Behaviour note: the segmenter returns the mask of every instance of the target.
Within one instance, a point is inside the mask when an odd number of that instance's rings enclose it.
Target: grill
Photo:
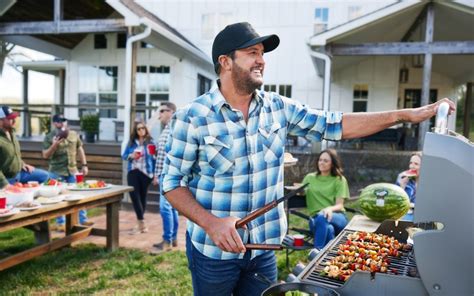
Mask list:
[[[437,119],[435,133],[426,133],[422,163],[418,188],[416,210],[414,216],[414,223],[424,223],[441,225],[441,227],[416,233],[413,237],[413,249],[398,258],[392,258],[387,273],[372,273],[364,271],[357,271],[345,282],[319,275],[325,266],[321,264],[337,255],[338,246],[344,243],[353,230],[345,229],[317,255],[299,275],[297,281],[330,287],[342,295],[360,296],[391,295],[474,295],[474,202],[473,193],[474,175],[473,171],[474,149],[473,143],[461,136],[445,129],[446,119],[439,119],[441,112],[447,117],[447,106],[440,106]],[[375,232],[391,235],[391,232],[401,234],[403,230],[392,221],[386,220]],[[390,222],[394,230],[379,232],[380,228]],[[390,268],[397,268],[397,274],[392,273]]]
[[[332,259],[337,256],[338,246],[347,240],[349,235],[356,231],[350,230],[343,230],[325,251],[312,262],[312,268],[305,276],[305,280],[313,282],[317,282],[331,288],[340,288],[346,282],[320,275],[321,271],[326,267],[323,263]],[[395,257],[389,256],[390,260],[387,274],[416,277],[419,278],[417,271],[415,262],[412,251],[408,251],[402,252],[400,257]],[[396,273],[392,270],[397,270]]]

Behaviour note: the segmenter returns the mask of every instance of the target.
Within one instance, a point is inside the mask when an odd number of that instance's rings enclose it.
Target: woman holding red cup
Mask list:
[[[142,121],[138,121],[133,124],[133,128],[130,137],[129,142],[122,155],[123,159],[128,161],[128,170],[127,177],[128,185],[132,186],[134,189],[130,194],[138,222],[136,226],[132,229],[130,234],[135,234],[148,232],[148,229],[145,224],[144,215],[146,208],[146,199],[149,186],[154,177],[155,161],[155,157],[156,151],[153,151],[153,146],[156,146],[152,139],[144,122]]]

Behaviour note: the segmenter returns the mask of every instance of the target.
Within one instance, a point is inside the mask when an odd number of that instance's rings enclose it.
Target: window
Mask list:
[[[367,110],[368,94],[368,85],[366,84],[356,84],[355,86],[354,84],[353,97],[353,112],[366,112]]]
[[[328,29],[329,13],[329,9],[327,8],[316,8],[314,11],[314,34],[317,34],[327,30]]]
[[[291,97],[292,91],[292,86],[290,85],[264,85],[263,90],[269,92],[276,92],[281,95],[287,97]],[[277,91],[278,89],[278,93]]]
[[[292,88],[291,85],[280,85],[279,87],[279,91],[278,91],[280,95],[287,97],[291,97],[291,92]]]
[[[157,107],[164,101],[169,101],[170,77],[170,66],[137,66],[136,81],[136,107],[143,107],[150,106]],[[144,120],[151,117],[152,110],[146,110],[144,108],[136,110],[136,114]]]
[[[127,35],[124,33],[118,33],[117,36],[117,48],[124,48],[126,47]]]
[[[352,20],[361,16],[362,16],[362,13],[361,6],[349,6],[348,9],[348,20]]]
[[[209,79],[206,77],[200,74],[198,74],[198,96],[199,96],[205,93],[210,90],[212,82],[211,79]]]
[[[95,105],[117,107],[117,88],[118,66],[79,66],[79,88],[78,101],[79,105]],[[108,109],[80,108],[79,111],[79,117],[86,113],[94,113],[99,112],[100,118],[117,118],[117,109],[115,108]]]
[[[314,34],[317,34],[327,30],[328,26],[328,21],[329,9],[327,8],[316,8],[315,11],[315,19],[314,30]]]
[[[224,28],[224,27],[230,23],[233,23],[232,18],[232,13],[208,13],[202,15],[201,20],[201,33],[202,39],[207,40],[212,40],[218,32]]]
[[[269,92],[276,92],[276,90],[277,86],[275,85],[264,85],[264,91]]]
[[[106,49],[107,47],[107,40],[105,34],[95,34],[94,37],[94,49]]]

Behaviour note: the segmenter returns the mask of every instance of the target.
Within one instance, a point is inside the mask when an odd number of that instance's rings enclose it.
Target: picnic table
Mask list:
[[[35,237],[38,245],[30,249],[10,256],[0,260],[0,271],[4,270],[11,267],[60,248],[70,245],[74,242],[85,238],[90,235],[105,236],[107,250],[112,251],[119,247],[119,211],[120,203],[125,193],[133,190],[133,187],[112,185],[110,188],[100,190],[86,191],[76,191],[71,193],[85,195],[83,199],[76,201],[65,201],[54,204],[44,206],[35,210],[29,211],[23,211],[12,216],[0,218],[0,233],[23,227],[29,228],[35,232]],[[106,206],[106,229],[100,229],[92,227],[83,226],[78,223],[78,211],[82,209],[94,208],[99,206]],[[64,237],[52,240],[48,221],[61,215],[66,215],[65,235]]]

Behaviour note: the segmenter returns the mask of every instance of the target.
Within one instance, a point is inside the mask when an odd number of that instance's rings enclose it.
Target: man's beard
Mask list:
[[[263,82],[257,81],[252,79],[250,72],[240,67],[235,63],[233,63],[233,67],[232,69],[231,76],[238,93],[245,94],[251,94],[257,89],[261,87],[262,83]]]

